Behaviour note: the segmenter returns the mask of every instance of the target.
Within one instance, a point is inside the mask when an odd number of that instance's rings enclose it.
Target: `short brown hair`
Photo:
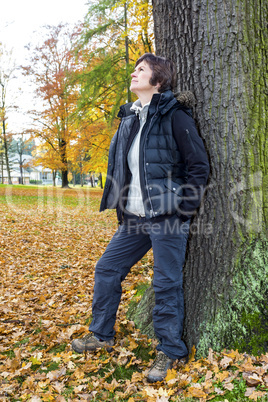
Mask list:
[[[146,53],[140,57],[136,62],[135,67],[139,65],[143,61],[147,63],[150,67],[152,71],[152,76],[150,80],[150,84],[154,86],[160,84],[158,91],[161,93],[167,90],[173,90],[176,85],[176,73],[174,65],[172,61],[167,58],[155,55],[151,53]]]

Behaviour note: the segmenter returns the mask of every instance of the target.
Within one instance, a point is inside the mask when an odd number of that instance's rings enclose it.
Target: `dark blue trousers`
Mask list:
[[[183,223],[175,214],[161,221],[149,220],[135,217],[130,215],[118,229],[96,266],[95,275],[94,295],[92,307],[93,319],[89,329],[98,337],[104,340],[112,339],[115,334],[114,327],[116,315],[122,292],[121,283],[125,278],[133,265],[139,261],[148,251],[152,246],[154,259],[154,273],[153,284],[155,295],[155,306],[153,312],[153,319],[155,334],[160,342],[157,348],[173,359],[181,358],[188,354],[187,348],[181,338],[183,328],[184,308],[183,283],[183,268],[186,246],[189,230],[189,221]]]

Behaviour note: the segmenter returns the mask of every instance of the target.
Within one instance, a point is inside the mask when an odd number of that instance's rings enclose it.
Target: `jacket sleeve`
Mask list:
[[[197,131],[193,118],[188,115],[187,113],[182,110],[178,110],[174,113],[172,123],[173,135],[183,160],[188,170],[188,179],[183,188],[183,198],[178,214],[184,222],[185,221],[191,218],[196,209],[200,205],[207,181],[209,173],[209,162],[203,142]]]

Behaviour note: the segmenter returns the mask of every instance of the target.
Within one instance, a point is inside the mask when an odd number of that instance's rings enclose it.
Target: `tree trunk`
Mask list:
[[[62,188],[69,187],[68,174],[68,167],[66,151],[66,142],[64,138],[61,138],[59,141],[59,145],[61,161],[63,166],[65,166],[66,167],[61,170],[62,176]]]
[[[95,187],[95,184],[93,178],[94,180],[94,176],[92,173],[90,176],[91,187]]]
[[[128,4],[127,6],[127,1],[125,1],[124,6],[124,19],[125,39],[125,53],[126,73],[126,82],[127,94],[127,98],[128,102],[131,102],[130,80],[129,63],[129,47],[128,28],[128,21],[127,10]]]
[[[0,140],[0,156],[1,172],[1,184],[4,184],[4,165],[3,154],[4,150],[2,149],[1,138]]]
[[[52,170],[53,185],[54,188],[56,185],[56,175],[57,171],[56,170]]]
[[[267,97],[267,35],[268,3],[257,0],[228,0],[224,2],[212,0],[183,0],[179,1],[153,0],[155,31],[156,54],[169,57],[176,63],[178,74],[178,90],[190,90],[195,94],[196,104],[194,115],[209,156],[211,172],[206,193],[198,214],[192,222],[185,266],[185,312],[184,337],[189,349],[195,344],[199,356],[206,355],[210,347],[218,351],[224,348],[235,348],[257,354],[268,349],[268,286],[267,282],[268,266],[267,222],[268,218],[268,145],[266,137],[268,116]],[[144,319],[148,328],[148,318],[143,311]],[[147,302],[143,298],[141,306]],[[150,296],[151,289],[145,293]]]
[[[19,159],[20,175],[20,184],[24,185],[22,184],[24,184],[23,175],[23,164],[25,160],[22,160],[22,156],[23,155],[19,154]]]
[[[102,190],[103,188],[103,180],[102,173],[99,174],[100,186]]]
[[[12,185],[12,182],[10,168],[8,152],[8,141],[7,137],[6,132],[5,118],[3,118],[2,125],[3,135],[4,151],[5,157],[6,167],[8,178],[8,184]]]
[[[62,175],[62,188],[64,188],[69,187],[68,176],[68,172],[67,170],[63,170],[61,171]]]
[[[24,184],[23,177],[23,169],[21,163],[20,165],[20,184],[24,185],[22,184]]]

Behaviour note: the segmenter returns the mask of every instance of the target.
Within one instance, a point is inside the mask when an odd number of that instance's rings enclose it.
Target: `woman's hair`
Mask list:
[[[146,53],[140,57],[137,61],[135,67],[139,65],[143,61],[147,63],[150,67],[152,71],[152,76],[150,80],[151,85],[155,86],[159,83],[160,85],[158,91],[161,93],[167,90],[173,90],[176,85],[176,73],[174,65],[172,61],[164,57],[157,56],[151,53]]]

